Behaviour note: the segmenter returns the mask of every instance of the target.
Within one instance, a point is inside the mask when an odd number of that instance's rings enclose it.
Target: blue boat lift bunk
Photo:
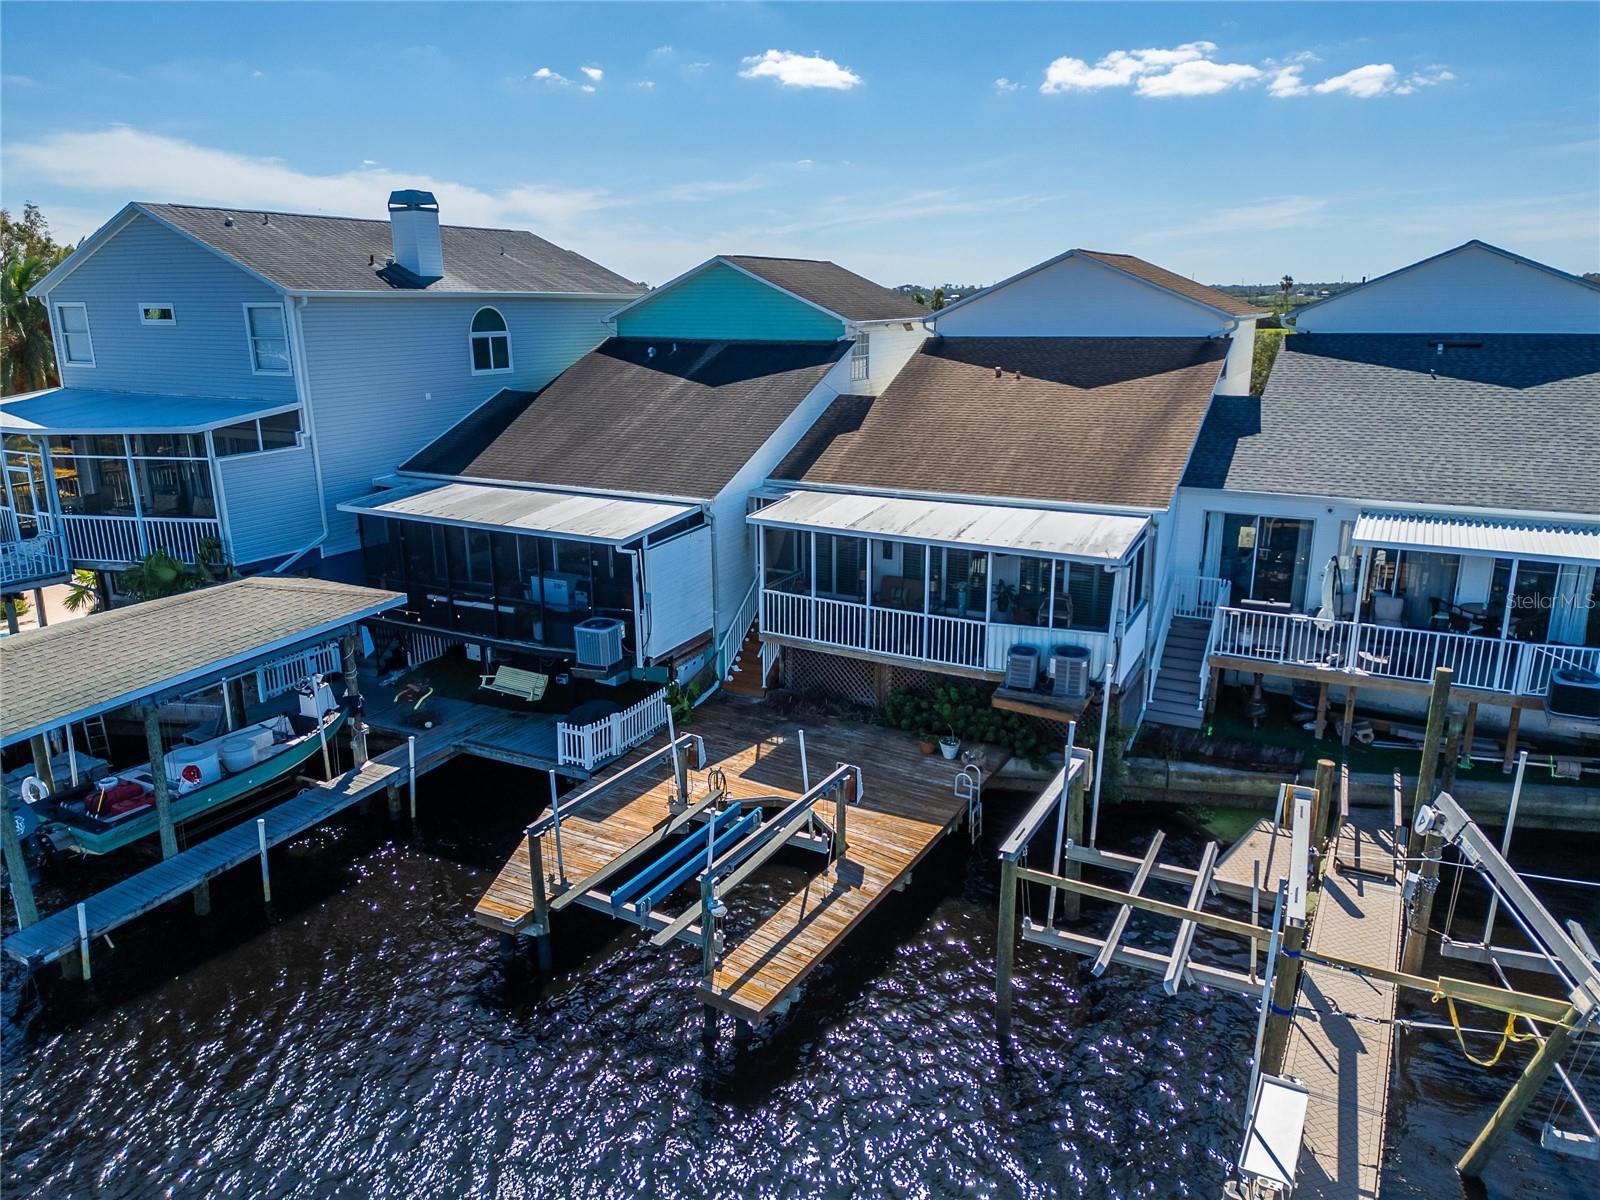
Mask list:
[[[359,679],[356,671],[358,623],[405,602],[401,594],[322,580],[258,576],[102,613],[0,640],[0,673],[5,679],[5,703],[0,709],[0,745],[31,744],[37,783],[28,786],[29,797],[57,790],[56,770],[75,773],[82,752],[69,739],[65,755],[51,753],[50,735],[123,709],[139,711],[144,725],[163,861],[72,908],[40,919],[12,804],[27,801],[0,788],[0,839],[20,929],[2,944],[5,952],[33,967],[62,958],[78,946],[86,961],[89,942],[167,900],[194,891],[201,912],[208,904],[207,881],[235,857],[210,851],[211,841],[180,852],[160,721],[162,705],[271,666],[335,643],[339,646],[347,700],[359,707]],[[281,840],[381,787],[382,765],[368,769],[364,731],[358,719],[351,731],[357,769],[323,789],[306,822],[270,820],[275,840]],[[403,768],[409,768],[410,749],[402,746]],[[162,872],[159,886],[151,883],[152,872]]]

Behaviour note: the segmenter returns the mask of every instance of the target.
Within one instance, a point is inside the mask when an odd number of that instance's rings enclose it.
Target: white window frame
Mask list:
[[[169,302],[140,302],[138,306],[138,312],[141,325],[153,327],[174,327],[177,323],[175,305]],[[165,320],[151,320],[145,314],[152,309],[165,310],[171,314],[170,318]]]
[[[92,368],[96,366],[96,362],[91,327],[85,302],[59,302],[55,305],[57,318],[57,324],[55,329],[58,353],[61,364],[70,366]],[[67,354],[68,347],[67,332],[64,327],[63,310],[73,308],[82,310],[84,319],[84,337],[88,343],[89,356],[87,360],[73,360]]]
[[[870,376],[870,333],[865,330],[859,330],[852,346],[850,357],[850,375],[852,383],[868,380]]]
[[[207,431],[213,457],[219,462],[237,458],[250,458],[302,450],[306,447],[306,429],[303,410],[296,408],[285,412],[293,412],[299,417],[295,441],[292,445],[268,448],[264,447],[260,425],[262,418],[258,417],[232,423],[236,425],[251,424],[256,427],[256,449],[223,454],[217,451],[215,435],[226,427],[220,426]]]
[[[286,308],[281,302],[247,302],[242,305],[244,318],[247,353],[252,374],[276,378],[291,378],[294,374],[292,340],[289,335],[289,327]],[[285,351],[289,366],[284,370],[264,369],[257,365],[256,343],[258,336],[254,334],[250,314],[255,309],[277,309],[283,317]]]
[[[502,311],[493,305],[484,305],[475,310],[469,323],[468,357],[469,371],[473,376],[511,373],[514,369],[514,359],[509,324]],[[494,312],[505,328],[501,331],[493,331],[475,332],[472,328],[478,315],[487,310]],[[481,337],[490,340],[490,367],[482,369],[476,368],[474,353],[476,339]],[[504,337],[506,346],[507,367],[499,368],[493,366],[492,338]]]

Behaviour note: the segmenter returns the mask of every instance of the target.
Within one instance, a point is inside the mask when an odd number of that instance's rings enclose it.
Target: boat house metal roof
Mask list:
[[[294,410],[298,403],[218,397],[124,392],[70,387],[63,387],[6,398],[0,405],[0,432],[31,434],[146,433],[168,432],[197,433],[259,417]]]
[[[1587,526],[1482,520],[1435,514],[1362,512],[1355,525],[1353,540],[1360,544],[1469,554],[1600,563],[1600,525]]]
[[[0,639],[0,674],[6,701],[0,708],[0,745],[10,745],[65,723],[82,720],[132,704],[202,687],[207,682],[289,652],[297,646],[328,637],[404,602],[402,594],[323,580],[282,577],[255,577],[105,612]]]
[[[450,524],[481,529],[621,545],[696,513],[699,506],[613,497],[461,483],[404,486],[338,505],[341,511],[386,518]]]
[[[1111,565],[1124,562],[1150,521],[1141,516],[953,502],[939,502],[859,494],[797,491],[750,515],[749,520],[759,525],[828,531],[934,545],[955,546],[1007,553],[1027,553]]]

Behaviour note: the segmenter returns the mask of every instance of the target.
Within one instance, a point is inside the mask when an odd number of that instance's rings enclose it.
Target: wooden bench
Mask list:
[[[501,664],[493,674],[481,676],[480,688],[516,697],[531,702],[537,702],[543,697],[550,681],[547,675]]]

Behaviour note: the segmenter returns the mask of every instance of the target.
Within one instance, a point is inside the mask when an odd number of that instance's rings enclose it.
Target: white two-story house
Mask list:
[[[334,576],[359,574],[357,522],[338,505],[370,490],[373,476],[391,470],[504,388],[539,389],[607,336],[606,316],[643,289],[586,258],[524,231],[444,226],[431,193],[404,190],[389,197],[387,221],[145,203],[131,203],[45,278],[33,292],[48,305],[62,387],[4,400],[7,573],[69,566],[115,571],[157,550],[191,562],[208,544],[241,569],[296,563]],[[7,577],[10,591],[34,583]]]

